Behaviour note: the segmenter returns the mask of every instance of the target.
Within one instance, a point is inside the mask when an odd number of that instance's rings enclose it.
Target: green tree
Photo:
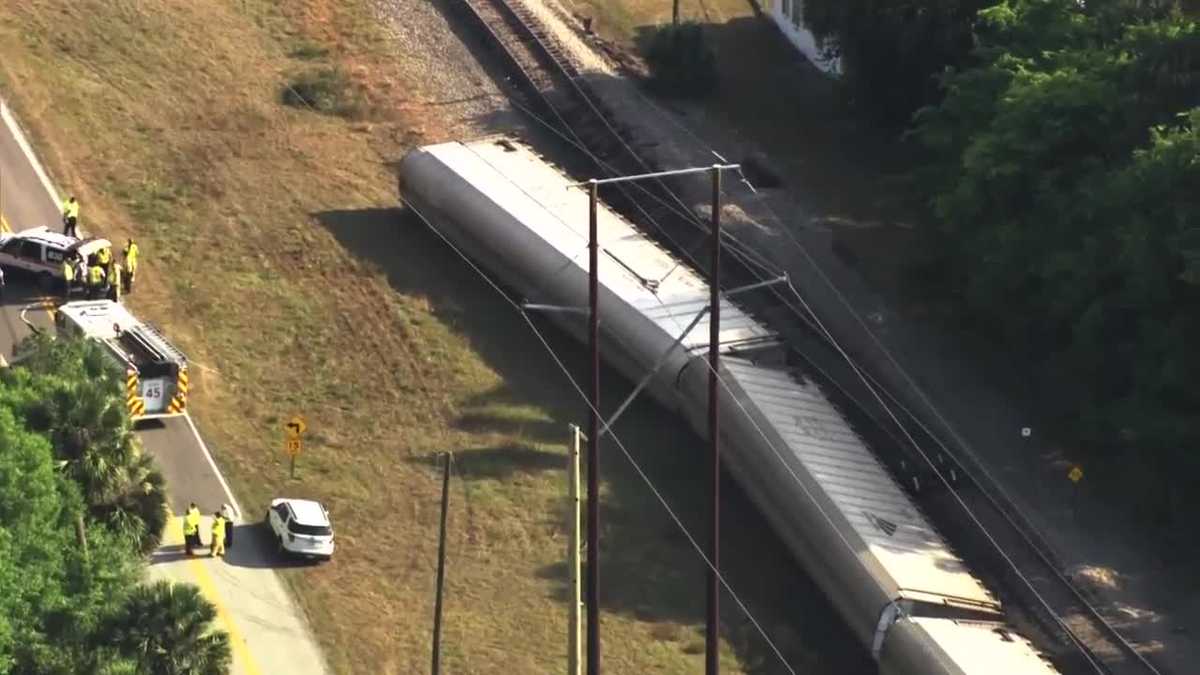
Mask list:
[[[106,629],[104,642],[137,663],[140,675],[224,675],[232,658],[227,634],[212,627],[216,612],[213,606],[202,597],[194,586],[172,584],[164,580],[140,587],[131,592]]]
[[[48,436],[59,459],[66,462],[67,472],[79,483],[92,517],[137,541],[138,548],[146,553],[158,544],[166,520],[164,482],[151,457],[145,455],[136,439],[124,400],[123,372],[104,349],[92,341],[56,339],[35,335],[21,345],[22,361],[2,376],[10,385],[0,396],[8,395],[12,407],[22,415],[31,428]]]
[[[950,244],[944,261],[968,311],[988,333],[1023,352],[1057,386],[1055,400],[1072,433],[1095,453],[1117,453],[1136,446],[1147,484],[1168,485],[1143,495],[1162,515],[1174,514],[1183,467],[1200,468],[1193,449],[1200,441],[1200,399],[1193,385],[1200,373],[1195,345],[1200,343],[1200,149],[1200,29],[1168,7],[1153,3],[1093,0],[1082,6],[1073,0],[1006,0],[980,13],[975,64],[944,76],[945,100],[918,113],[916,134],[936,158],[927,169],[934,213]]]
[[[76,486],[57,470],[46,438],[24,428],[9,409],[0,407],[0,491],[0,671],[67,675],[95,670],[104,663],[88,647],[88,641],[109,611],[110,601],[136,582],[138,569],[128,543],[98,527],[89,532],[89,555],[83,555],[76,542],[75,517],[84,507]]]
[[[977,11],[991,4],[992,0],[805,0],[804,20],[827,54],[839,58],[844,78],[864,111],[897,128],[905,126],[914,110],[941,98],[936,76],[948,67],[957,67],[966,62],[973,45],[972,30]]]

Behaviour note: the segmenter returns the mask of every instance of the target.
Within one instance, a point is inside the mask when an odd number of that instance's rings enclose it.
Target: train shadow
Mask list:
[[[458,425],[471,431],[524,432],[537,442],[558,448],[494,447],[462,450],[460,474],[469,490],[473,481],[510,479],[563,469],[568,423],[585,424],[586,408],[515,309],[412,213],[401,209],[367,209],[313,214],[349,253],[384,273],[396,292],[425,299],[438,320],[465,337],[504,383],[466,403]],[[706,446],[679,417],[643,397],[629,408],[614,429],[625,450],[607,442],[602,449],[601,595],[603,608],[652,624],[650,630],[657,639],[699,659],[703,646],[705,563],[663,505],[665,501],[692,538],[703,545],[707,489]],[[797,673],[872,673],[875,668],[818,588],[800,568],[733,481],[723,481],[723,571],[730,584]],[[722,632],[750,673],[788,672],[727,593],[722,604]],[[584,349],[563,331],[535,317],[534,322],[573,378],[585,383],[588,360]],[[604,411],[613,410],[633,388],[619,374],[605,367],[601,375]],[[549,593],[558,601],[566,601],[565,565],[560,562],[539,568],[537,575],[551,581]],[[547,513],[545,521],[561,530],[562,514]],[[526,409],[535,408],[543,413],[531,417]],[[650,484],[633,468],[635,461]]]

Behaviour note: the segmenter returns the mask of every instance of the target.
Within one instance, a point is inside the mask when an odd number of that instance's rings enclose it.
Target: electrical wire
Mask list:
[[[721,573],[714,566],[702,548],[643,469],[624,444],[614,430],[609,429],[607,436],[614,442],[640,478],[707,566],[714,574],[781,663],[791,675],[796,675],[796,671],[787,660],[780,649],[768,635],[760,623]],[[602,415],[591,403],[589,398],[560,357],[520,304],[515,301],[488,275],[413,205],[409,202],[408,207],[494,291],[504,299],[522,318],[575,391],[593,413],[603,419]]]

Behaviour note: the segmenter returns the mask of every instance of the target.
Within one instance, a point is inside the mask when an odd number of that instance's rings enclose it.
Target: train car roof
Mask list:
[[[812,476],[848,522],[852,532],[845,535],[858,538],[897,587],[902,598],[998,611],[999,605],[901,489],[894,479],[815,383],[796,373],[777,367],[759,365],[745,358],[727,357],[722,360],[730,388],[739,389],[769,422],[786,447],[776,448],[785,463]]]
[[[453,142],[420,148],[482,192],[487,198],[546,241],[578,267],[587,270],[588,260],[589,197],[585,188],[573,187],[565,174],[523,144],[506,138],[489,138],[467,143]],[[601,202],[596,218],[601,251],[600,270],[602,284],[623,301],[635,307],[673,338],[683,333],[699,311],[709,304],[708,282]],[[749,317],[735,305],[722,298],[720,343],[728,348],[774,340],[775,334]],[[707,314],[688,334],[683,343],[688,350],[707,348],[709,327]],[[601,187],[602,193],[619,189],[615,186]]]
[[[1059,671],[1024,638],[1005,626],[987,622],[964,621],[942,618],[918,617],[908,617],[900,620],[923,632],[943,652],[944,660],[965,675],[1059,675]]]

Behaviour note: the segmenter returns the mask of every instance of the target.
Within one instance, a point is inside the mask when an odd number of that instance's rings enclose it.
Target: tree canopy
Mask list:
[[[35,334],[23,344],[21,365],[0,375],[7,386],[0,390],[0,405],[5,404],[21,415],[29,427],[48,436],[58,460],[66,463],[65,469],[80,485],[91,516],[134,539],[144,553],[157,546],[165,520],[164,480],[149,456],[145,455],[136,439],[124,400],[123,372],[96,342],[76,340],[57,340]]]
[[[213,675],[227,671],[229,659],[228,637],[211,626],[216,611],[191,587],[141,586],[146,541],[156,541],[165,519],[161,477],[133,439],[119,384],[101,352],[93,343],[36,338],[24,346],[25,360],[0,372],[0,671],[48,675],[96,674],[101,675]],[[144,635],[160,636],[152,659],[146,658]],[[86,536],[86,551],[80,540],[80,529]]]
[[[934,155],[925,172],[933,214],[949,245],[944,261],[951,286],[961,292],[965,307],[987,332],[1032,358],[1038,371],[1060,384],[1074,384],[1059,411],[1083,446],[1102,453],[1135,446],[1166,485],[1182,485],[1169,475],[1187,466],[1200,470],[1200,394],[1193,384],[1200,378],[1200,181],[1200,28],[1168,3],[1140,3],[1111,0],[1004,0],[980,12],[971,65],[949,70],[941,79],[945,99],[917,113],[914,133]],[[1170,511],[1170,489],[1151,496]]]

